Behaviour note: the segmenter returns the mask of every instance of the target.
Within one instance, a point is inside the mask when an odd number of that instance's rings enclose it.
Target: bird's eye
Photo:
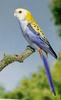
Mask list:
[[[19,11],[19,13],[22,13],[22,11]]]

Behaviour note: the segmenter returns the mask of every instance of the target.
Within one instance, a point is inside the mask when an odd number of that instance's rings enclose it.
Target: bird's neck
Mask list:
[[[34,19],[31,13],[28,12],[25,18],[25,21],[26,19],[28,23],[31,23]]]
[[[28,24],[28,22],[24,20],[23,20],[19,22],[22,30],[25,31]]]

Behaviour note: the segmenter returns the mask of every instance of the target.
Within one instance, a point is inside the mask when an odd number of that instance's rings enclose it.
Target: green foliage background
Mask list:
[[[29,100],[61,100],[61,54],[58,55],[60,55],[58,59],[55,63],[53,67],[51,66],[52,67],[51,70],[52,75],[56,91],[56,96],[54,96],[50,90],[50,88],[48,84],[48,82],[45,71],[42,66],[41,70],[40,68],[38,73],[33,73],[31,77],[28,79],[27,78],[23,80],[19,83],[19,86],[15,87],[17,88],[12,91],[13,92],[6,93],[8,92],[5,92],[3,88],[0,88],[0,98],[7,98],[5,99],[9,98],[14,99]]]
[[[33,73],[31,77],[30,76],[28,80],[27,78],[22,80],[16,88],[17,89],[15,89],[12,91],[7,93],[7,91],[6,93],[3,87],[0,87],[0,98],[4,98],[8,99],[6,98],[13,99],[28,100],[61,100],[61,53],[60,53],[58,58],[53,67],[51,65],[51,72],[53,79],[56,91],[56,96],[54,96],[50,90],[50,88],[48,84],[48,82],[45,71],[42,66],[41,70],[40,68],[38,73]],[[59,36],[61,36],[61,0],[52,0],[51,5],[51,12],[52,12],[55,25],[58,26],[59,30]]]
[[[51,5],[50,3],[51,10],[53,17],[55,25],[58,27],[59,31],[59,36],[61,36],[61,0],[52,0]]]

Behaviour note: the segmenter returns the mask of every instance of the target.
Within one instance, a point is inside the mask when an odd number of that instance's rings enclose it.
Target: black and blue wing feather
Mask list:
[[[31,25],[32,24],[29,24],[27,25],[30,31],[33,32],[34,35],[32,36],[35,38],[32,38],[34,43],[37,45],[46,52],[49,53],[56,58],[57,58],[57,55],[51,46],[49,42],[45,36],[43,37],[38,33],[35,31]],[[30,35],[30,34],[29,33],[29,35]]]

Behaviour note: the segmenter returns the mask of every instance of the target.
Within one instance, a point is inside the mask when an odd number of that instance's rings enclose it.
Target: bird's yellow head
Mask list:
[[[16,16],[20,21],[25,20],[29,21],[27,22],[32,21],[33,17],[32,19],[32,15],[28,10],[20,8],[17,8],[14,12],[14,16]]]

